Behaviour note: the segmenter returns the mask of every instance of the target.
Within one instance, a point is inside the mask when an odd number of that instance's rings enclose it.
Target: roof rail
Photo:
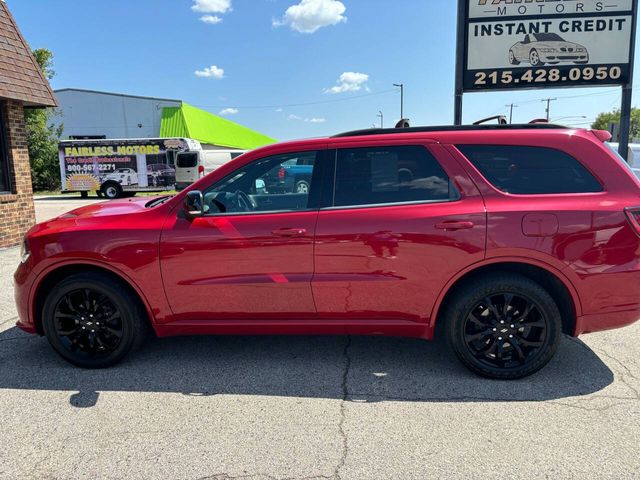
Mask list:
[[[425,126],[404,128],[400,129],[394,128],[388,128],[384,129],[378,128],[374,128],[344,132],[332,136],[331,138],[351,137],[377,135],[408,133],[433,132],[456,131],[471,131],[494,130],[536,130],[565,129],[570,128],[565,126],[546,123],[536,123],[532,124],[492,124],[449,126]]]

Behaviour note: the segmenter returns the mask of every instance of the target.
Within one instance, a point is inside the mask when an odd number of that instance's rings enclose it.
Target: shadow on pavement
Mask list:
[[[555,357],[547,367],[533,376],[517,381],[492,381],[475,376],[462,367],[442,342],[388,337],[184,337],[152,340],[121,364],[107,370],[85,370],[73,367],[58,357],[49,346],[46,339],[28,335],[14,327],[0,334],[0,389],[54,390],[71,392],[70,403],[77,407],[91,407],[97,403],[100,391],[167,392],[196,396],[229,394],[344,399],[365,402],[393,401],[442,402],[540,401],[592,394],[613,383],[613,373],[592,350],[579,340],[564,338]]]

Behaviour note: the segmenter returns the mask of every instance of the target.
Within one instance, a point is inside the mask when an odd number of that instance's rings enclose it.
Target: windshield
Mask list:
[[[554,33],[545,33],[543,34],[538,34],[534,35],[535,39],[538,41],[564,41],[564,39],[558,35]]]

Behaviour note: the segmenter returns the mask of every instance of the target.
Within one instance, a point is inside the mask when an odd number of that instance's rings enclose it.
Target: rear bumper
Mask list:
[[[574,337],[585,333],[589,333],[625,327],[634,323],[640,319],[640,310],[629,310],[625,311],[611,313],[579,316],[576,320],[576,327],[574,333]]]

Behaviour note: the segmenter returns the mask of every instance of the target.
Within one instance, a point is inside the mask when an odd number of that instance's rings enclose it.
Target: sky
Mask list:
[[[391,127],[400,117],[400,93],[393,83],[405,84],[405,114],[414,126],[451,124],[453,120],[456,26],[456,1],[450,0],[114,0],[6,0],[22,32],[32,48],[48,48],[55,54],[53,89],[76,88],[178,99],[225,117],[280,140],[323,136],[380,124],[382,111],[384,126]],[[490,115],[510,113],[507,104],[516,103],[513,122],[524,122],[545,116],[544,98],[558,98],[551,103],[551,121],[578,126],[589,126],[598,113],[620,107],[621,88],[601,87],[465,94],[463,122],[468,123]]]

